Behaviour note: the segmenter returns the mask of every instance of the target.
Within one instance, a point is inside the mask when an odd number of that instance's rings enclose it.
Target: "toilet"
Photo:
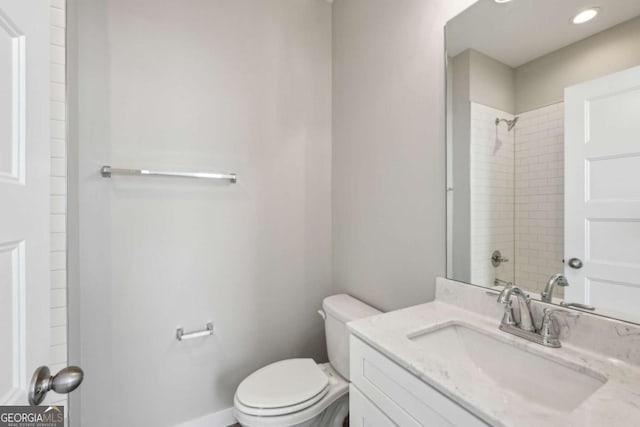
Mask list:
[[[329,363],[319,364],[312,359],[290,359],[279,361],[264,367],[251,374],[239,385],[234,398],[234,415],[241,425],[247,427],[277,426],[282,427],[342,427],[349,410],[348,394],[349,380],[349,331],[346,324],[351,321],[382,313],[345,293],[325,298],[320,313],[325,322],[325,333]]]

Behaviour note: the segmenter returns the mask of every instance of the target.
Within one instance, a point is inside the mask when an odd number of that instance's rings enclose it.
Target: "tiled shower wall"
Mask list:
[[[494,120],[498,117],[511,120],[514,115],[476,103],[471,103],[471,149],[470,164],[471,219],[471,283],[489,286],[493,286],[495,278],[506,280],[513,280],[514,241],[513,237],[514,225],[514,132],[507,131],[507,125],[503,123],[496,127]],[[509,258],[509,261],[496,268],[491,264],[491,255],[494,250],[500,250],[503,256]]]
[[[506,124],[501,123],[496,130],[495,121],[496,117],[512,119],[514,115],[482,105],[471,103],[471,278],[473,283],[492,287],[495,278],[511,281],[528,290],[541,291],[550,276],[563,271],[563,197],[564,166],[563,103],[556,104],[521,114],[514,131],[508,132]],[[490,262],[492,252],[497,249],[510,260],[496,269]]]
[[[516,148],[515,155],[516,169],[515,224],[516,262],[515,283],[527,289],[541,291],[551,275],[563,272],[564,222],[564,103],[559,103],[521,114],[516,129]],[[561,288],[557,295],[562,296]]]
[[[66,52],[65,43],[66,33],[65,0],[51,0],[50,17],[51,44],[50,48],[51,74],[50,94],[51,106],[51,181],[50,185],[51,201],[50,231],[51,235],[51,300],[50,309],[51,329],[50,333],[51,341],[50,368],[54,373],[67,366],[67,298],[66,289],[67,285],[66,258],[66,155]],[[66,406],[67,401],[66,395],[49,393],[47,402]]]

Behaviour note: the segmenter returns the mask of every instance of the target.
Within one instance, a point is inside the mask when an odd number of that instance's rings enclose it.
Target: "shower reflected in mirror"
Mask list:
[[[566,90],[607,78],[616,79],[620,72],[640,67],[640,2],[600,1],[598,18],[580,25],[570,22],[576,13],[593,5],[586,0],[544,0],[498,3],[493,0],[480,0],[449,22],[446,27],[447,75],[447,211],[448,229],[447,269],[449,278],[498,290],[513,282],[539,300],[551,278],[559,274],[567,278],[568,286],[557,286],[544,299],[578,308],[594,306],[597,313],[640,323],[640,315],[635,308],[640,302],[640,274],[634,275],[625,271],[640,271],[640,259],[619,248],[637,248],[640,240],[640,217],[634,222],[620,220],[595,222],[575,207],[591,196],[576,193],[588,187],[586,182],[568,187],[567,178],[588,176],[575,169],[589,161],[581,150],[585,143],[568,144],[566,128],[568,122]],[[623,195],[623,188],[602,177],[612,176],[627,163],[618,166],[593,163],[590,183],[603,200],[612,200],[612,196],[632,198],[634,194]],[[612,128],[618,138],[640,121],[631,106],[640,102],[630,94],[628,100],[611,104],[622,108],[618,114],[626,123],[603,120],[604,129]],[[595,135],[607,140],[607,130]],[[564,258],[577,261],[565,265]],[[544,22],[544,31],[540,31],[540,22]],[[631,108],[624,111],[624,101]]]

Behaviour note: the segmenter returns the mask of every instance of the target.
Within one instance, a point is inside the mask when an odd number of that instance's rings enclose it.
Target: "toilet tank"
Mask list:
[[[323,308],[325,315],[325,330],[327,349],[330,363],[345,379],[349,380],[349,339],[350,333],[347,327],[347,323],[354,320],[380,314],[381,312],[370,306],[346,294],[340,294],[327,297],[323,301]]]

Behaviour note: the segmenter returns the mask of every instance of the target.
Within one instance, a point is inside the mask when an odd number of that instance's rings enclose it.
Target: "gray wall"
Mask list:
[[[70,53],[72,129],[70,164],[72,180],[78,180],[69,204],[79,212],[70,216],[70,264],[74,270],[70,286],[71,313],[71,363],[82,363],[87,379],[74,395],[82,399],[79,426],[167,426],[230,407],[237,384],[256,368],[283,358],[308,356],[325,361],[323,322],[316,313],[324,296],[333,293],[331,274],[331,5],[319,0],[235,0],[231,1],[75,0],[70,24],[73,48]],[[231,186],[191,180],[121,177],[102,179],[97,172],[103,163],[118,167],[237,171],[239,184]],[[178,344],[174,332],[179,325],[190,331],[203,328],[208,320],[216,323],[215,336]]]
[[[515,84],[515,76],[514,69],[494,59],[474,50],[469,50],[470,72],[470,101],[511,113],[515,110],[516,97]]]
[[[444,23],[471,4],[473,0],[405,0],[401,2],[388,0],[339,0],[334,3],[333,158],[334,281],[336,286],[382,309],[393,309],[431,300],[434,295],[434,276],[445,275],[445,108]]]
[[[453,78],[454,102],[474,102],[510,113],[514,112],[516,103],[515,70],[505,64],[472,49],[468,49],[453,58],[449,58],[449,66],[452,70]]]
[[[631,20],[564,48],[558,50],[519,67],[516,71],[516,113],[526,112],[540,107],[560,102],[564,100],[564,89],[569,86],[584,82],[635,66],[640,65],[640,50],[637,46],[640,35],[640,16]]]
[[[470,176],[470,131],[471,63],[471,51],[467,50],[449,61],[449,69],[451,77],[451,113],[447,118],[451,124],[451,133],[447,135],[452,145],[450,152],[451,158],[449,163],[450,167],[451,187],[455,190],[449,195],[453,198],[451,209],[447,220],[452,222],[451,231],[451,246],[449,254],[451,258],[451,276],[468,283],[471,279],[471,221]]]

